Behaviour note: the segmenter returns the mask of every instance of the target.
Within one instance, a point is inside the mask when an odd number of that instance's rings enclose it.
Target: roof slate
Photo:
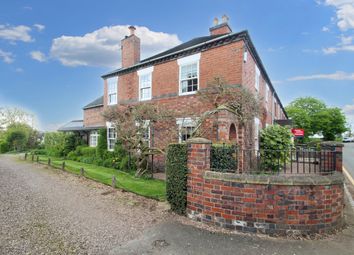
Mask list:
[[[84,110],[87,109],[96,107],[103,106],[103,96],[101,96],[90,103],[83,107]]]

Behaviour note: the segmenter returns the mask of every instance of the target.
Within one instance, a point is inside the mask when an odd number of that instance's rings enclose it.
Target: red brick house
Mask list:
[[[197,99],[196,92],[205,89],[208,83],[216,76],[223,77],[230,86],[236,85],[246,87],[263,98],[264,113],[261,118],[255,118],[253,125],[252,141],[247,143],[257,144],[258,130],[263,127],[273,124],[275,120],[287,119],[287,115],[247,31],[233,33],[228,23],[227,17],[224,16],[220,25],[215,18],[214,26],[210,28],[210,35],[196,38],[149,58],[140,60],[140,40],[135,34],[135,27],[129,27],[129,35],[122,39],[121,45],[122,67],[118,69],[102,75],[103,81],[103,96],[92,102],[84,107],[84,117],[83,121],[72,122],[61,128],[62,131],[79,131],[88,134],[89,144],[94,147],[97,143],[97,129],[101,127],[108,127],[108,149],[113,149],[116,136],[114,131],[114,127],[109,123],[105,121],[101,114],[108,107],[114,107],[121,104],[138,104],[142,102],[162,105],[167,108],[183,112],[186,116],[179,116],[174,124],[181,134],[175,140],[181,142],[188,138],[188,134],[193,128],[193,117],[197,116],[208,110],[207,106]],[[235,138],[241,146],[246,146],[246,142],[243,141],[247,130],[242,130],[236,123],[232,123],[226,112],[219,115],[216,130],[212,127],[208,138],[214,141],[227,141]],[[163,128],[156,128],[150,139],[154,139],[154,144],[163,143]]]

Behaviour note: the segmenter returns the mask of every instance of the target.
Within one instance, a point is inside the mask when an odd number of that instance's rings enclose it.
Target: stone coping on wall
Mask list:
[[[227,173],[218,172],[210,171],[204,171],[204,178],[209,179],[215,179],[225,181],[229,181],[242,183],[249,184],[261,184],[293,186],[298,185],[304,186],[323,185],[330,185],[343,184],[344,180],[343,174],[339,172],[336,172],[330,175],[318,175],[320,174],[304,175],[259,175]]]

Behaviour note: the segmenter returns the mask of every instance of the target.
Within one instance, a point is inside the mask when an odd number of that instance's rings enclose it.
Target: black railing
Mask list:
[[[314,147],[301,146],[301,147],[290,148],[286,150],[274,150],[262,149],[258,150],[252,149],[239,149],[235,147],[233,153],[228,152],[227,156],[230,160],[224,159],[227,162],[236,162],[233,167],[227,167],[227,164],[223,165],[217,165],[212,161],[215,161],[214,154],[211,152],[211,171],[240,173],[259,174],[323,174],[321,175],[332,174],[336,169],[336,151],[329,149],[324,149],[320,150]]]

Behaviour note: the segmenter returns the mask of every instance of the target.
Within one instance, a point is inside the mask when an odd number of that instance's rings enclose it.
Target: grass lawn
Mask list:
[[[166,197],[166,186],[165,181],[153,179],[141,178],[135,178],[134,175],[121,171],[115,169],[98,166],[92,164],[88,164],[70,160],[65,160],[57,158],[50,157],[52,166],[57,168],[61,168],[64,160],[65,162],[65,170],[72,173],[76,174],[80,174],[80,169],[84,167],[84,176],[88,178],[108,185],[112,185],[112,180],[113,174],[116,178],[116,187],[121,188],[130,192],[150,198],[153,198],[161,201],[165,201]],[[39,163],[48,163],[48,156],[39,155]],[[28,155],[28,160],[30,160],[32,156]]]

